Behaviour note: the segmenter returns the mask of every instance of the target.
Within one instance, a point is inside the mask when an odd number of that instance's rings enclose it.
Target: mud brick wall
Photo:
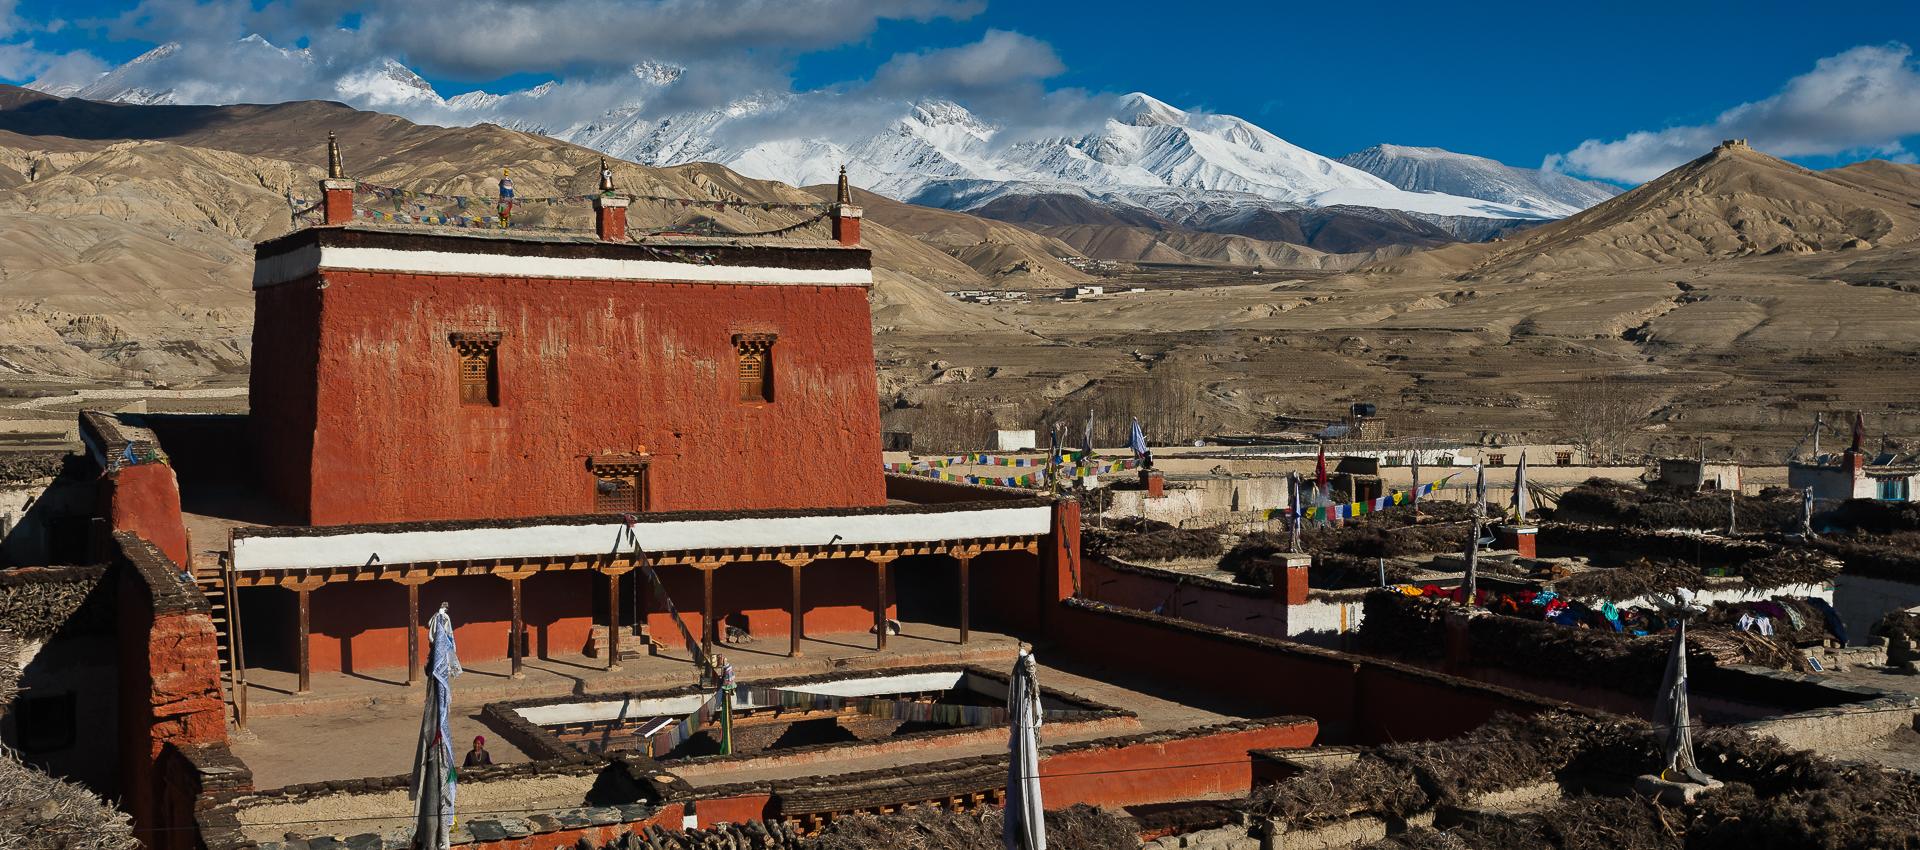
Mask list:
[[[196,828],[192,822],[180,822],[177,807],[167,807],[169,779],[161,755],[169,747],[224,745],[227,739],[215,630],[205,598],[182,578],[179,568],[151,543],[128,531],[114,533],[118,612],[121,776],[125,807],[133,816],[137,834],[155,848],[172,847],[172,833]]]

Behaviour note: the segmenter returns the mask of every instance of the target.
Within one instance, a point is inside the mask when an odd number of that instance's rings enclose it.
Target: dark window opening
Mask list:
[[[771,353],[776,338],[775,334],[736,334],[733,338],[736,350],[738,365],[738,400],[744,403],[771,403],[774,399],[772,360]]]
[[[500,334],[455,333],[450,337],[459,360],[459,388],[460,400],[463,405],[484,406],[499,406],[499,375],[497,354]]]
[[[648,465],[644,462],[625,461],[610,463],[595,462],[592,470],[595,478],[594,505],[595,512],[612,514],[645,512],[648,508],[647,475]]]
[[[43,696],[21,696],[15,703],[15,716],[18,744],[21,752],[31,754],[64,750],[73,747],[77,736],[76,701],[73,692]]]
[[[1487,457],[1487,465],[1495,467],[1500,467],[1505,465],[1505,454],[1489,454]]]
[[[1568,466],[1572,464],[1572,452],[1568,451],[1560,451],[1556,453],[1556,465],[1563,466]]]

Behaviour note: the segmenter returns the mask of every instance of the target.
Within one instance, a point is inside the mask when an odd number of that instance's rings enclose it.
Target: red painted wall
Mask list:
[[[718,622],[738,624],[738,618],[744,618],[757,646],[784,652],[790,636],[791,574],[788,566],[777,563],[730,563],[714,571],[714,612]],[[873,608],[878,591],[874,565],[863,560],[822,560],[802,567],[803,628],[809,637],[837,633],[869,633],[874,623]],[[658,569],[661,581],[695,639],[699,639],[703,625],[701,576],[696,568],[678,565]],[[681,648],[684,643],[664,604],[644,592],[648,600],[648,630],[653,639],[670,648]],[[898,608],[895,593],[897,564],[889,568],[887,617],[898,618]],[[725,638],[723,629],[715,637]]]
[[[1161,608],[1162,615],[1277,638],[1287,638],[1286,605],[1274,600],[1270,594],[1246,595],[1110,567],[1096,558],[1089,560],[1083,579],[1086,597],[1111,604],[1148,611]]]
[[[301,456],[298,431],[312,431],[311,482],[303,504],[313,524],[592,513],[594,480],[585,463],[593,454],[647,451],[652,457],[650,492],[653,511],[883,505],[877,387],[866,292],[862,287],[716,285],[328,272],[323,290],[298,282],[263,290],[258,301],[254,377],[260,432],[268,437],[263,462],[284,464]],[[447,335],[457,331],[498,331],[499,406],[462,405],[458,398],[457,359]],[[773,403],[739,403],[733,333],[775,332]],[[316,414],[309,429],[302,398],[273,396],[272,384],[303,382],[307,342],[296,326],[318,317]],[[298,292],[287,288],[317,292],[317,307]]]
[[[304,516],[312,488],[312,463],[317,397],[318,341],[321,291],[318,275],[255,291],[255,315],[249,388],[249,429],[261,488],[282,507]]]
[[[1048,635],[1055,641],[1054,652],[1064,651],[1090,662],[1111,662],[1114,646],[1128,647],[1128,670],[1171,685],[1237,695],[1252,702],[1259,712],[1270,715],[1305,715],[1317,720],[1327,743],[1377,744],[1397,740],[1434,740],[1453,736],[1487,721],[1497,710],[1525,714],[1545,709],[1550,703],[1510,692],[1477,689],[1474,683],[1371,659],[1268,638],[1236,634],[1132,612],[1093,610],[1065,603],[1049,615]]]
[[[1048,809],[1055,810],[1078,804],[1112,807],[1197,799],[1213,796],[1242,796],[1252,788],[1253,768],[1249,750],[1306,747],[1314,744],[1319,729],[1310,719],[1300,723],[1111,748],[1076,750],[1044,757],[1040,765],[1042,796]]]
[[[123,468],[105,475],[100,490],[104,504],[103,513],[109,518],[110,530],[132,532],[152,543],[175,564],[182,565],[189,563],[191,548],[181,512],[180,493],[173,469],[166,463],[147,463]]]
[[[406,663],[406,587],[389,581],[331,583],[313,591],[310,600],[311,665],[314,670],[356,672],[404,670]],[[421,629],[419,644],[423,662],[426,650],[425,623],[442,601],[448,603],[461,659],[467,662],[507,659],[511,588],[506,580],[488,575],[439,578],[420,587]],[[540,573],[522,582],[522,618],[530,637],[527,658],[578,654],[585,648],[595,616],[605,616],[594,595],[600,574],[582,571]],[[294,670],[297,650],[294,592],[277,588],[243,589],[241,599],[249,666]]]

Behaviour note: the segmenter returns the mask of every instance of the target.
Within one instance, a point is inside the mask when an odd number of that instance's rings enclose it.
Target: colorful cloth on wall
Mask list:
[[[1370,501],[1308,506],[1304,512],[1304,518],[1309,521],[1325,521],[1329,519],[1352,519],[1391,507],[1411,504],[1414,500],[1413,491],[1395,491]],[[1452,475],[1438,481],[1422,485],[1417,490],[1418,495],[1423,498],[1430,495],[1445,484]],[[1290,508],[1274,508],[1265,512],[1263,519],[1283,518],[1289,515]]]

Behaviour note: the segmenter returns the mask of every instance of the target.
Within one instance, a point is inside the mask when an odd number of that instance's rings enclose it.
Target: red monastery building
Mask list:
[[[419,670],[425,614],[448,604],[463,659],[477,661],[589,654],[607,665],[646,647],[685,652],[682,627],[705,647],[742,635],[799,653],[804,636],[846,632],[884,647],[904,592],[965,633],[976,610],[994,626],[1035,625],[1043,600],[1072,594],[1058,577],[1077,542],[1077,505],[1004,488],[976,487],[884,474],[868,297],[873,272],[843,175],[839,201],[827,208],[831,239],[627,238],[626,205],[605,173],[595,208],[597,235],[501,230],[404,229],[355,221],[355,183],[339,176],[337,158],[322,201],[323,223],[257,245],[251,412],[234,434],[203,424],[154,426],[188,488],[186,534],[168,535],[169,518],[122,523],[157,541],[181,540],[168,554],[220,579],[236,613],[228,638],[236,665],[296,670],[301,693],[317,671]],[[243,479],[243,505],[208,509],[191,492],[201,478]],[[234,441],[252,446],[252,475],[235,475]]]

